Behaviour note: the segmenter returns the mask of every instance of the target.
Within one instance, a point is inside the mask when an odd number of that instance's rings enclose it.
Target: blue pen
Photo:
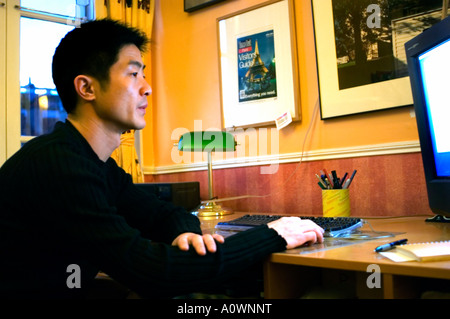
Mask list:
[[[375,248],[375,252],[384,252],[393,249],[395,246],[405,244],[407,241],[407,239],[402,239],[400,240],[386,244],[379,246]]]
[[[344,188],[349,188],[350,185],[357,171],[358,170],[354,170],[351,177],[349,178],[347,183]]]

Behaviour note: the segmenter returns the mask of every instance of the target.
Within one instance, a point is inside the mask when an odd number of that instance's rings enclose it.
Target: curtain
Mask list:
[[[154,14],[155,0],[95,0],[96,18],[109,18],[127,23],[134,27],[139,28],[145,32],[150,39],[151,37]]]
[[[96,19],[108,18],[124,22],[145,32],[149,39],[151,39],[154,15],[155,0],[95,0]],[[122,134],[120,146],[115,150],[111,156],[117,163],[121,167],[132,176],[134,183],[140,183],[144,182],[144,178],[141,166],[137,154],[135,146],[135,131],[131,130]],[[145,70],[147,79],[151,79],[150,72],[150,64],[151,60],[150,47],[148,51],[143,57],[143,61],[146,66]]]

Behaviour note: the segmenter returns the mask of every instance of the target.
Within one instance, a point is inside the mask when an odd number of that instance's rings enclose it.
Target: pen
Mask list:
[[[330,183],[328,178],[325,177],[325,181],[327,185],[327,189],[332,189],[331,183]]]
[[[386,244],[379,246],[375,248],[375,252],[382,252],[390,250],[394,248],[395,246],[405,244],[407,241],[407,239],[402,239],[400,240]]]
[[[343,188],[346,178],[348,174],[347,172],[346,172],[343,177],[341,181],[341,186],[340,184],[341,188]]]
[[[333,182],[331,178],[331,177],[330,173],[329,175],[326,169],[323,169],[323,171],[325,175],[328,180],[328,182],[332,189],[333,187],[334,189],[334,185]]]
[[[325,187],[327,186],[325,186],[320,182],[318,182],[319,187],[324,190],[328,189]]]
[[[347,189],[350,182],[350,178],[347,178],[345,182],[343,184],[342,189]]]
[[[318,174],[315,174],[315,175],[319,181],[318,185],[319,183],[319,185],[322,189],[326,189],[327,188],[324,181],[322,179]]]
[[[348,181],[345,182],[346,186],[345,184],[343,188],[348,188],[350,185],[357,171],[358,170],[354,170],[350,178],[346,180]]]

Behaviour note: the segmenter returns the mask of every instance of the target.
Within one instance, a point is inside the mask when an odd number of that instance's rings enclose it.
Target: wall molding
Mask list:
[[[336,148],[310,151],[304,152],[303,157],[301,152],[281,154],[250,157],[243,157],[213,161],[213,168],[218,169],[268,165],[274,165],[304,161],[310,161],[338,159],[369,156],[388,155],[410,153],[420,152],[420,144],[418,140],[416,141],[409,141],[359,146],[343,148]],[[176,164],[167,166],[158,166],[156,167],[144,166],[143,169],[144,174],[153,175],[179,173],[194,171],[207,170],[207,165],[205,161],[200,162]]]

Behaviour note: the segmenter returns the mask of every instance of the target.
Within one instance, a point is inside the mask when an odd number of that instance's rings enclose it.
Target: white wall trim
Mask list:
[[[217,169],[267,165],[272,165],[297,162],[301,161],[311,161],[337,159],[368,156],[388,155],[420,152],[420,144],[418,140],[416,141],[409,141],[359,146],[344,148],[338,148],[308,151],[303,154],[303,160],[301,152],[284,154],[270,155],[251,157],[242,157],[222,160],[213,162],[213,168]],[[147,166],[143,167],[144,174],[150,174],[154,175],[187,172],[193,171],[206,170],[207,166],[206,162],[189,163],[177,164],[166,166],[151,167]]]

